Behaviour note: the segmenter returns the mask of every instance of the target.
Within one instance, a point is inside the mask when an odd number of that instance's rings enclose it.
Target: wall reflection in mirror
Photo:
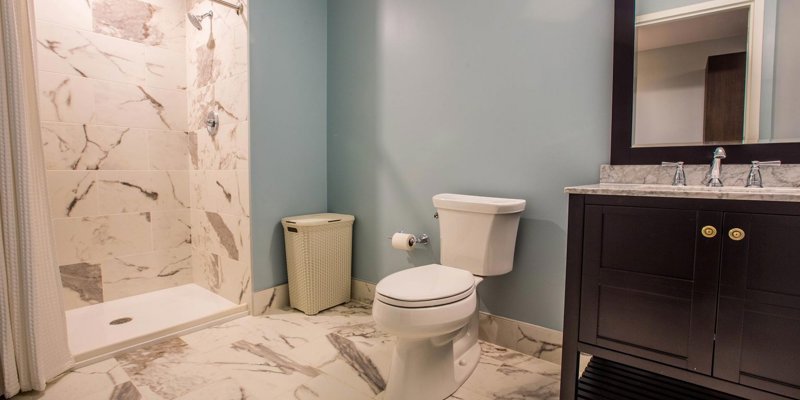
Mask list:
[[[714,144],[800,142],[800,42],[800,0],[637,0],[636,5],[636,31],[633,139],[634,147],[703,145]]]

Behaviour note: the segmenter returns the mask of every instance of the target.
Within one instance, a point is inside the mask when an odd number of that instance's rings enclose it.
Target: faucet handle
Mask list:
[[[763,188],[763,182],[762,177],[760,171],[760,166],[776,166],[781,165],[781,161],[777,160],[773,161],[755,161],[755,160],[751,162],[751,166],[746,183],[745,187],[756,187]]]
[[[752,166],[758,167],[761,166],[777,166],[781,165],[781,161],[779,160],[776,160],[772,161],[753,161],[751,162]]]
[[[676,167],[675,176],[674,174],[672,185],[675,186],[686,186],[686,179],[684,170],[683,166],[685,162],[680,161],[676,162],[662,162],[661,165],[662,166]]]

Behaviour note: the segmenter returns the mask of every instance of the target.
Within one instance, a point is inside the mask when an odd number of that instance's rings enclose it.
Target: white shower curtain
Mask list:
[[[8,398],[20,391],[44,389],[45,383],[70,367],[72,361],[67,342],[65,317],[62,304],[60,279],[55,260],[53,235],[50,223],[36,94],[36,78],[34,64],[33,6],[30,0],[0,0],[0,235],[0,325],[0,394]]]

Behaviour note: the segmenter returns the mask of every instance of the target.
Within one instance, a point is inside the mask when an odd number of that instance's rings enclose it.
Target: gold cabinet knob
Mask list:
[[[717,234],[717,230],[714,226],[708,225],[706,226],[705,226],[701,229],[701,233],[704,237],[709,238],[714,238]]]
[[[729,231],[729,236],[731,240],[738,241],[739,241],[745,238],[745,233],[742,229],[738,228],[734,228]]]

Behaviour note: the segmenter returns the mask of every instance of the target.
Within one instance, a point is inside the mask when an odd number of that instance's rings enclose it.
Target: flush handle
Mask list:
[[[709,225],[705,226],[701,229],[701,234],[706,238],[714,238],[717,234],[717,230],[714,226]]]
[[[729,238],[735,241],[739,241],[745,238],[745,231],[739,228],[734,228],[729,231]]]

